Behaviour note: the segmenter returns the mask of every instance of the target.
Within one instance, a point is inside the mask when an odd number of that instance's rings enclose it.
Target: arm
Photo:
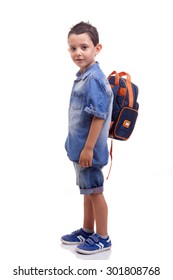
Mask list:
[[[80,155],[79,162],[79,164],[83,167],[87,167],[92,166],[93,152],[94,147],[96,143],[102,128],[103,124],[105,120],[103,119],[97,118],[99,117],[94,116],[92,121],[89,133],[84,147]]]

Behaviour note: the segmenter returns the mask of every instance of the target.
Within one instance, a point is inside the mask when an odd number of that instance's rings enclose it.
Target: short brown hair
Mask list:
[[[72,27],[68,34],[68,39],[71,34],[75,34],[79,35],[80,34],[87,33],[89,36],[95,47],[99,42],[99,35],[97,30],[96,27],[92,26],[89,22],[85,22],[81,21],[81,22],[77,24]]]

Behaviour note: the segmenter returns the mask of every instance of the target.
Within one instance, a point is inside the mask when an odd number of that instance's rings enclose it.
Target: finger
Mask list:
[[[79,161],[80,166],[83,167],[87,167],[87,164],[83,161]]]

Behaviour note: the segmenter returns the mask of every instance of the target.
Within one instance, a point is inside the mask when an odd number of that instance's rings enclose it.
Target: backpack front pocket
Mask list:
[[[115,122],[113,123],[111,128],[112,136],[114,139],[123,140],[127,140],[130,136],[134,128],[138,114],[138,111],[134,109],[128,107],[124,107],[120,112],[117,122]]]

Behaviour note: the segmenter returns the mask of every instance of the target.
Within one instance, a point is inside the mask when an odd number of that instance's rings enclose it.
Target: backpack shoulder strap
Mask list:
[[[133,92],[131,82],[131,76],[126,72],[121,72],[117,74],[120,76],[118,77],[126,76],[126,85],[128,90],[129,96],[129,107],[130,107],[132,108],[134,103]]]
[[[111,171],[113,158],[113,152],[112,154],[113,148],[113,139],[111,139],[111,144],[110,151],[110,155],[111,161],[108,174],[106,179],[108,179]]]

